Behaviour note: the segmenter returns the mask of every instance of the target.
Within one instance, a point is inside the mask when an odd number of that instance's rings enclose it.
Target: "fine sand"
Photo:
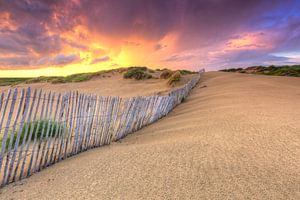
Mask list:
[[[57,164],[20,182],[11,184],[0,190],[0,199],[300,199],[300,78],[277,77],[216,72],[210,72],[204,74],[200,84],[194,89],[188,99],[172,111],[168,116],[114,144],[85,152]]]
[[[125,97],[140,96],[144,96],[156,94],[163,94],[169,91],[171,88],[167,83],[168,80],[163,79],[155,78],[144,80],[124,79],[122,74],[115,72],[109,72],[111,73],[106,73],[101,76],[93,78],[88,81],[73,83],[64,83],[58,84],[44,83],[22,84],[17,85],[12,88],[25,88],[30,87],[33,89],[42,89],[45,91],[53,91],[62,93],[72,91],[77,91],[81,93],[97,94],[103,96],[118,96]],[[180,81],[176,86],[180,86],[188,82],[195,75],[184,75]],[[0,86],[0,92],[8,90],[12,86]]]

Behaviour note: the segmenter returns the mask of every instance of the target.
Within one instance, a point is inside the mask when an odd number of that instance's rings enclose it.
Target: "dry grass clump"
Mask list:
[[[175,71],[169,79],[168,82],[169,85],[174,85],[175,83],[180,81],[182,77],[181,73],[179,72],[181,71],[176,71],[176,73]]]
[[[167,79],[171,77],[173,73],[171,70],[165,70],[160,74],[160,78],[163,79]]]

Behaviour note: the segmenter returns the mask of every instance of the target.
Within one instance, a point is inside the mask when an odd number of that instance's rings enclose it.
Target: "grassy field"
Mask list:
[[[108,70],[98,71],[100,72],[84,73],[74,74],[67,76],[43,76],[32,78],[0,78],[0,86],[14,85],[21,84],[26,84],[35,83],[46,82],[54,84],[59,83],[63,83],[78,82],[87,81],[95,77],[108,73],[115,71],[118,72],[122,72],[123,69],[119,68],[121,69]]]
[[[220,70],[220,71],[227,72],[235,72],[253,74],[271,75],[278,76],[287,76],[300,77],[300,65],[284,66],[273,66],[273,65],[268,67],[262,66],[254,66],[246,68],[232,68]]]
[[[31,78],[0,78],[0,86],[14,85],[25,82]]]

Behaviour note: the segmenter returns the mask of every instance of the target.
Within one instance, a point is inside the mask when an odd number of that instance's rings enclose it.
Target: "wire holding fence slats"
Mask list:
[[[93,95],[81,94],[77,92],[73,92],[62,94],[50,92],[43,92],[42,90],[20,89],[10,89],[7,93],[1,92],[0,97],[0,181],[1,186],[27,177],[55,163],[86,150],[93,148],[102,146],[118,140],[135,131],[158,120],[160,118],[166,115],[186,97],[194,86],[198,83],[200,76],[200,72],[196,77],[183,86],[170,91],[167,95],[161,96],[156,95],[152,96],[143,96],[127,98],[98,96]]]

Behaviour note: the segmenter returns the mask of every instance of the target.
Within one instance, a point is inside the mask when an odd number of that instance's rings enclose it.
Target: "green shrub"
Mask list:
[[[126,79],[131,79],[133,78],[137,80],[148,79],[152,78],[152,75],[148,73],[148,72],[143,69],[139,68],[129,68],[126,73],[124,73],[123,77]]]
[[[41,139],[42,132],[43,134],[43,138],[45,138],[47,130],[49,129],[48,137],[54,137],[56,132],[56,129],[63,129],[63,127],[59,127],[59,124],[56,122],[50,121],[49,123],[49,120],[44,120],[46,121],[39,121],[41,122],[36,121],[34,122],[24,123],[24,125],[21,131],[20,138],[18,146],[22,144],[23,140],[25,137],[25,133],[27,132],[26,138],[26,142],[27,142],[29,137],[30,131],[32,131],[32,138],[31,136],[30,140],[33,141],[35,137],[35,134],[37,134],[37,140]],[[6,148],[7,150],[11,139],[12,136],[12,148],[15,145],[19,131],[20,130],[17,130],[12,133],[10,133],[7,139],[6,144]],[[3,138],[0,138],[0,146],[2,146],[3,140]],[[44,133],[43,130],[43,125],[44,127]],[[32,130],[33,128],[33,132]]]
[[[177,72],[173,73],[171,77],[169,78],[168,83],[170,85],[172,85],[177,82],[181,80],[181,76],[182,77],[180,72],[179,71],[175,71]]]

